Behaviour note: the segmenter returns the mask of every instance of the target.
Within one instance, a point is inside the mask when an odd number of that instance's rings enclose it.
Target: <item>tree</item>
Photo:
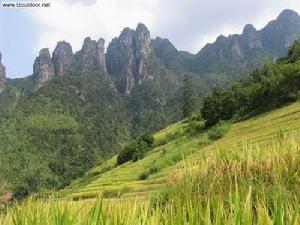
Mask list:
[[[117,164],[120,165],[125,163],[131,160],[134,162],[138,161],[140,159],[144,158],[145,154],[149,151],[150,151],[153,145],[154,141],[153,135],[146,133],[137,140],[131,142],[123,148],[121,152],[118,155],[117,160]]]
[[[206,121],[206,126],[211,126],[216,124],[221,118],[222,120],[222,113],[224,106],[223,96],[224,94],[221,88],[215,87],[212,91],[212,95],[205,98],[203,102],[203,106],[201,112],[203,117]]]
[[[192,81],[191,77],[189,75],[185,75],[183,82],[183,89],[182,93],[183,101],[183,107],[182,109],[184,118],[190,116],[194,110],[195,105],[195,101],[194,97],[195,97],[193,88]]]
[[[152,134],[146,133],[145,133],[140,139],[147,144],[148,147],[152,147],[152,146],[154,142],[154,138]]]

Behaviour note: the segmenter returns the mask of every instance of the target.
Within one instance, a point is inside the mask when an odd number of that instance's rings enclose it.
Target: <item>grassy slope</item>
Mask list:
[[[300,168],[299,148],[300,112],[300,102],[299,102],[239,123],[233,124],[229,133],[223,138],[213,143],[207,144],[207,133],[203,133],[198,136],[186,137],[179,132],[174,140],[162,146],[156,148],[144,159],[136,163],[130,163],[113,169],[115,157],[90,171],[90,175],[74,182],[65,193],[68,197],[76,195],[81,196],[90,193],[99,193],[106,188],[106,193],[114,193],[114,189],[121,190],[127,187],[127,191],[119,198],[101,199],[101,198],[82,201],[71,201],[67,199],[37,199],[33,197],[10,207],[4,213],[0,213],[0,224],[11,225],[15,224],[30,225],[52,224],[75,225],[90,225],[94,224],[113,225],[135,225],[146,224],[150,225],[167,224],[177,225],[188,224],[218,225],[222,224],[239,225],[280,225],[285,224],[296,225],[300,224],[299,204],[300,188],[299,172]],[[145,169],[148,162],[158,157],[155,163],[167,162],[172,155],[177,155],[183,152],[190,153],[195,148],[195,152],[176,164],[166,166],[162,171],[152,176],[146,181],[138,182],[136,178],[142,170],[135,166],[142,164]],[[148,201],[143,198],[131,198],[137,194],[136,190],[128,188],[131,185],[135,187],[143,183],[145,191],[139,193],[146,197],[152,187],[148,183],[164,178],[166,187],[162,189]],[[155,135],[157,142],[161,142],[168,132],[175,133],[179,130],[183,130],[187,123],[181,122],[173,125]],[[94,191],[83,191],[87,187],[95,182]],[[113,185],[109,179],[115,179],[120,185]],[[92,175],[96,173],[102,173],[96,180]],[[285,135],[287,131],[295,135]],[[254,144],[250,144],[248,140],[253,140]],[[129,176],[129,171],[135,175]],[[156,188],[163,186],[159,184]]]
[[[204,157],[204,154],[212,154],[220,145],[224,148],[231,146],[240,146],[251,143],[261,143],[268,142],[279,135],[283,132],[291,132],[296,134],[296,140],[300,139],[300,103],[298,102],[279,109],[266,113],[257,116],[248,120],[233,124],[230,131],[221,139],[215,142],[210,142],[207,136],[207,131],[194,136],[188,136],[184,134],[184,129],[189,124],[184,121],[174,124],[155,134],[155,139],[156,143],[163,143],[165,139],[174,139],[164,144],[160,145],[155,148],[143,159],[134,163],[130,162],[118,167],[114,167],[116,161],[116,157],[95,168],[89,173],[90,177],[86,177],[73,183],[73,184],[62,192],[66,197],[77,198],[94,197],[104,193],[104,197],[111,198],[120,197],[124,198],[139,197],[145,197],[152,191],[159,189],[166,184],[170,171],[182,167],[182,155],[185,158],[184,163],[193,163]],[[140,180],[139,175],[153,167],[159,167],[160,171],[150,176],[145,180]],[[98,171],[97,174],[92,172]]]

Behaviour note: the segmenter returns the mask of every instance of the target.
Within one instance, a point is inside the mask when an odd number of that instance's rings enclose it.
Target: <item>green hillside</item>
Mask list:
[[[19,221],[17,224],[40,224],[44,222],[48,224],[116,224],[148,224],[244,224],[289,224],[296,225],[300,223],[299,210],[299,174],[300,112],[300,101],[257,116],[242,122],[233,123],[225,136],[215,141],[210,140],[216,136],[216,128],[205,130],[200,122],[192,118],[174,124],[155,134],[155,148],[147,154],[145,158],[134,163],[130,162],[115,168],[116,157],[94,168],[84,177],[72,183],[72,185],[58,194],[62,199],[42,201],[31,198],[22,204],[8,210],[7,214],[0,215],[0,223],[9,225]],[[156,166],[160,166],[160,170],[148,176],[146,180],[140,180],[140,175]],[[189,129],[192,123],[198,123],[196,134]],[[87,197],[95,197],[101,195],[104,200],[91,199],[86,200]]]
[[[300,172],[300,42],[296,41],[286,56],[273,63],[266,60],[264,66],[232,84],[213,88],[211,93],[205,89],[197,90],[198,82],[202,83],[200,77],[196,79],[183,71],[172,76],[172,71],[164,70],[164,75],[138,83],[125,82],[136,87],[126,87],[120,92],[114,82],[125,81],[110,77],[104,68],[70,73],[44,82],[40,88],[30,91],[30,79],[22,79],[10,86],[0,96],[0,100],[10,103],[0,108],[0,224],[11,225],[96,225],[100,224],[123,225],[181,225],[185,224],[222,225],[296,225],[300,224]],[[149,33],[141,23],[136,30]],[[118,50],[110,54],[123,60]],[[131,37],[133,31],[127,29],[124,36]],[[148,67],[149,71],[163,69],[158,67]],[[115,40],[115,51],[121,42]],[[167,57],[166,64],[176,59]],[[112,64],[109,69],[119,69]],[[160,53],[168,57],[168,51]],[[48,51],[47,56],[49,62],[50,55]],[[36,63],[43,61],[40,57]],[[204,94],[209,96],[202,100]],[[185,119],[178,121],[183,115]]]
[[[69,185],[71,181],[81,176],[93,166],[105,160],[118,152],[126,142],[148,132],[152,132],[183,117],[180,110],[180,100],[175,104],[170,105],[173,100],[170,94],[163,91],[174,92],[179,90],[168,87],[169,82],[162,83],[162,87],[158,87],[155,82],[146,81],[133,91],[132,96],[126,96],[117,91],[113,82],[108,74],[99,69],[88,73],[72,73],[58,77],[46,82],[39,90],[30,91],[31,77],[18,80],[8,80],[6,89],[0,95],[1,104],[0,109],[0,185],[9,184],[7,189],[12,192],[16,198],[23,198],[32,193],[44,190],[57,190]],[[171,75],[166,75],[165,79]]]
[[[95,163],[116,151],[124,140],[128,139],[128,120],[126,120],[126,111],[122,114],[123,102],[116,90],[110,87],[110,81],[104,73],[96,72],[86,75],[71,74],[53,80],[38,90],[19,99],[18,104],[11,109],[6,119],[0,123],[0,169],[2,180],[7,180],[16,196],[21,198],[28,194],[45,188],[50,189],[62,187],[69,184],[71,180],[81,175]]]
[[[163,187],[168,181],[168,177],[173,170],[185,164],[195,164],[200,159],[209,154],[214,154],[213,152],[218,150],[219,146],[223,146],[223,148],[242,148],[243,145],[258,144],[264,144],[272,142],[281,133],[288,134],[294,134],[297,141],[300,141],[300,102],[298,102],[257,116],[245,121],[232,124],[230,130],[221,140],[214,141],[208,136],[213,131],[204,129],[201,122],[190,119],[185,120],[172,125],[159,132],[154,135],[156,147],[148,153],[145,158],[136,162],[130,162],[120,166],[116,166],[116,156],[105,163],[95,168],[84,177],[75,182],[62,192],[62,196],[68,199],[91,198],[99,196],[106,198],[115,198],[119,197],[123,198],[142,197],[149,196],[150,193]],[[194,123],[199,123],[197,134],[190,134],[189,129]],[[146,178],[141,174],[147,174]]]

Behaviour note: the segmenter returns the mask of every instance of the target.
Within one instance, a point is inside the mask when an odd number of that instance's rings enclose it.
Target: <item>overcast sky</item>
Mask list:
[[[34,59],[41,48],[49,47],[52,52],[58,40],[65,40],[71,43],[74,51],[80,50],[84,37],[89,36],[94,39],[105,38],[107,46],[113,37],[118,36],[124,27],[135,28],[138,22],[145,23],[151,33],[152,38],[158,36],[169,39],[180,50],[185,50],[196,53],[208,42],[214,42],[219,34],[227,35],[242,32],[244,25],[251,22],[258,30],[266,25],[270,20],[275,19],[282,10],[288,8],[300,12],[300,0],[294,0],[169,0],[42,0],[41,2],[50,2],[52,7],[35,9],[30,8],[22,9],[14,9],[0,8],[0,49],[4,63],[7,68],[7,76],[12,78],[25,76],[31,74]],[[25,3],[29,0],[17,0]]]

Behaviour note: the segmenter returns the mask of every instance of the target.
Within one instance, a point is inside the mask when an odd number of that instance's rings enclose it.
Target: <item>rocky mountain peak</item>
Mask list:
[[[288,23],[298,21],[300,21],[300,18],[298,13],[292,10],[288,9],[286,9],[281,12],[277,18],[277,22],[278,21],[285,23]]]
[[[168,39],[164,38],[157,37],[157,38],[151,41],[151,46],[154,52],[156,57],[161,61],[166,68],[177,69],[183,68],[182,64],[183,62],[183,57],[182,55]]]
[[[94,40],[93,40],[89,37],[85,38],[85,39],[81,50],[75,54],[75,56],[76,60],[79,65],[81,70],[84,72],[88,72],[96,69],[99,68],[106,70],[105,63],[105,54],[104,39],[100,38],[98,42]]]
[[[291,10],[285,10],[274,20],[269,22],[265,27],[260,30],[256,30],[254,26],[250,24],[245,25],[242,35],[231,35],[227,37],[221,36],[217,39],[215,43],[207,44],[202,50],[198,52],[194,60],[194,64],[196,67],[195,71],[205,73],[209,73],[214,72],[217,67],[220,71],[239,75],[244,74],[250,71],[254,68],[261,66],[264,57],[271,57],[272,59],[284,55],[289,48],[295,41],[300,39],[300,16],[295,12]]]
[[[139,23],[136,27],[135,31],[136,33],[145,34],[149,36],[150,38],[150,32],[146,26],[145,24],[141,23]]]
[[[226,42],[227,39],[226,38],[224,35],[219,35],[216,40],[216,43],[222,43]]]
[[[45,48],[40,50],[39,55],[35,60],[33,67],[33,75],[36,87],[40,87],[45,81],[49,80],[54,77],[55,73],[54,72],[54,66],[51,59],[50,53],[48,48]]]
[[[154,79],[153,67],[154,59],[154,55],[151,46],[151,40],[150,33],[146,26],[140,23],[135,30],[127,28],[123,29],[119,37],[112,40],[108,47],[107,52],[107,62],[106,60],[107,68],[109,73],[116,77],[118,85],[120,91],[126,94],[130,94],[135,85],[141,84],[145,80],[150,79]]]
[[[269,48],[274,49],[278,49],[278,53],[283,54],[286,50],[287,48],[291,47],[295,40],[299,40],[300,36],[300,17],[295,11],[287,9],[287,10],[282,11],[275,21],[274,20],[268,23],[268,25],[264,28],[262,30],[264,42]]]
[[[250,35],[256,32],[256,28],[251,24],[247,24],[247,26],[246,24],[243,30],[243,34],[248,36],[249,35]]]
[[[149,58],[153,57],[152,53],[151,44],[150,32],[144,24],[139,23],[136,29],[135,34],[135,55],[137,62],[137,69],[136,80],[139,84],[144,80],[149,78],[153,75],[150,75],[147,70],[151,65],[151,59]]]
[[[53,53],[52,54],[52,60],[54,67],[56,77],[57,76],[61,76],[64,74],[72,71],[73,63],[73,53],[72,48],[70,44],[64,41],[59,41],[61,42],[58,42],[56,47]]]
[[[6,76],[6,71],[4,65],[2,63],[2,55],[0,51],[0,92],[2,92],[4,88],[5,84]]]
[[[262,48],[262,41],[260,35],[260,34],[252,24],[248,24],[244,27],[243,32],[241,36],[241,39],[244,40],[249,50],[253,49],[257,49]]]
[[[134,32],[135,31],[130,29],[130,28],[127,27],[123,29],[118,39],[117,37],[116,40],[120,40],[118,41],[122,43],[125,45],[130,45],[132,44],[132,40]]]

